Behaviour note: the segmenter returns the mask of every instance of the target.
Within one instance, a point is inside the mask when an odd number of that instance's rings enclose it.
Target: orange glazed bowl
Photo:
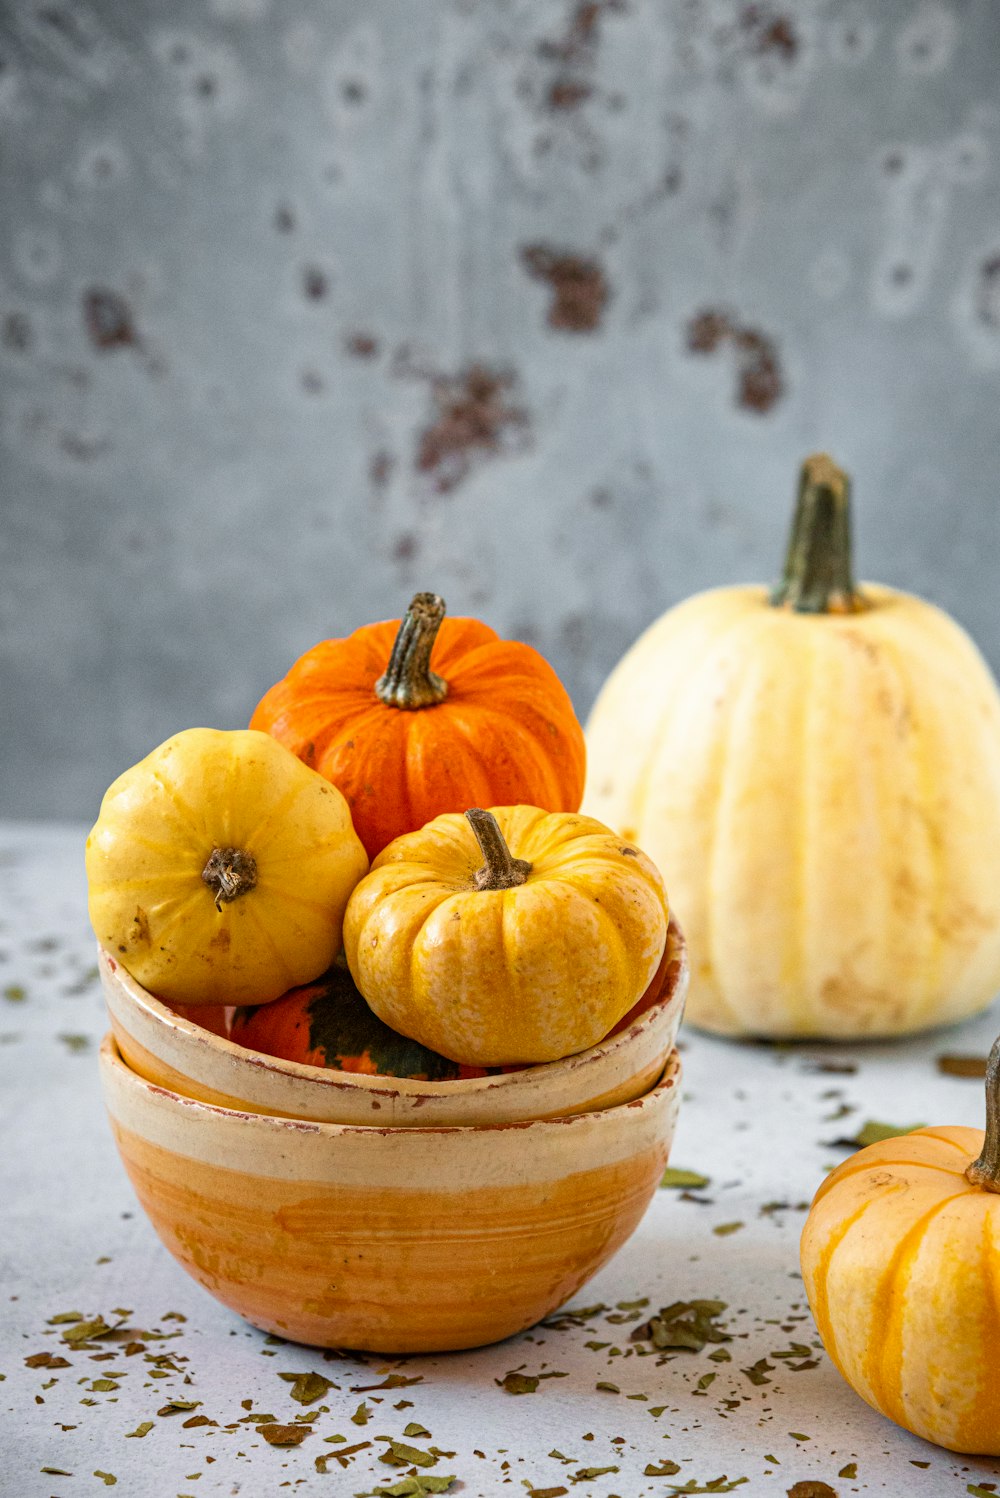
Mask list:
[[[103,1089],[117,1145],[142,1207],[173,1257],[211,1294],[261,1329],[307,1344],[394,1353],[441,1351],[485,1345],[526,1329],[574,1294],[633,1232],[655,1191],[667,1160],[679,1103],[680,1063],[675,1051],[658,1081],[642,1098],[600,1111],[518,1123],[406,1129],[313,1122],[220,1108],[150,1084],[126,1066],[110,1034],[100,1051]]]
[[[352,1073],[281,1059],[250,1050],[178,1013],[143,989],[107,951],[99,951],[99,967],[114,1038],[125,1063],[140,1077],[192,1099],[243,1112],[349,1125],[424,1127],[500,1124],[567,1115],[613,1107],[644,1095],[660,1075],[675,1043],[689,981],[686,946],[678,925],[671,920],[664,956],[649,988],[625,1018],[597,1045],[567,1058],[498,1075],[434,1082]]]

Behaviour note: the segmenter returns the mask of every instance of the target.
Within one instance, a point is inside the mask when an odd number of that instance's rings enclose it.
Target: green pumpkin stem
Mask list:
[[[473,808],[466,811],[465,815],[472,827],[486,863],[472,876],[475,889],[483,891],[510,889],[524,884],[532,866],[528,861],[513,857],[493,813],[480,808]]]
[[[986,1125],[984,1142],[981,1154],[966,1170],[966,1177],[972,1184],[993,1192],[1000,1193],[1000,1037],[993,1044],[987,1066],[985,1084],[986,1108]]]
[[[234,847],[223,847],[215,846],[202,872],[202,880],[214,891],[216,908],[221,912],[223,903],[228,903],[253,890],[257,884],[258,874],[256,860],[248,851]]]
[[[849,477],[824,453],[807,458],[801,468],[797,502],[782,580],[770,592],[770,605],[804,613],[851,613],[863,611],[869,605],[853,582]]]
[[[415,595],[400,625],[386,671],[375,684],[376,695],[383,704],[405,710],[416,710],[440,703],[448,693],[448,683],[430,670],[430,657],[438,631],[446,611],[444,600],[436,594],[424,592]]]

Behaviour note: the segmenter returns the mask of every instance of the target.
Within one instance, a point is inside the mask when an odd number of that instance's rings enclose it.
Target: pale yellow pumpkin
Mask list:
[[[253,1004],[267,1002],[324,972],[340,948],[343,916],[349,894],[369,865],[342,794],[265,732],[192,729],[176,734],[116,780],[106,794],[86,848],[90,919],[101,944],[145,987],[167,1001],[185,1004]]]
[[[911,1432],[956,1452],[1000,1456],[1000,1310],[1000,1130],[997,1126],[998,1046],[994,1049],[988,1081],[987,1132],[967,1127],[925,1128],[869,1146],[840,1165],[819,1188],[801,1236],[801,1267],[808,1298],[824,1348],[842,1375],[865,1401]]]
[[[892,1035],[954,1021],[986,1007],[1000,987],[1000,698],[988,668],[965,632],[942,611],[915,597],[871,583],[855,589],[850,573],[848,481],[826,457],[806,462],[785,579],[771,595],[761,586],[729,587],[697,595],[668,612],[643,635],[612,674],[595,704],[587,730],[588,776],[583,809],[640,843],[671,875],[672,904],[689,940],[692,964],[688,1019],[718,1032],[779,1037]]]
[[[345,953],[357,986],[377,1015],[397,1031],[458,1062],[482,1066],[554,1060],[585,1049],[601,1040],[642,994],[656,970],[666,942],[668,905],[660,874],[644,854],[589,817],[519,806],[438,816],[419,831],[397,838],[377,858],[350,898],[344,924]]]

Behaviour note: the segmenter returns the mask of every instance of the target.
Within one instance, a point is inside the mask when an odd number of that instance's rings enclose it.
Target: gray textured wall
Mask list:
[[[168,734],[191,723],[242,724],[263,689],[315,640],[397,612],[417,587],[538,645],[564,675],[582,712],[626,644],[660,610],[702,586],[776,572],[799,457],[824,446],[854,473],[860,573],[924,593],[956,614],[1000,666],[996,476],[1000,410],[1000,7],[992,0],[769,4],[724,0],[420,0],[10,0],[0,7],[0,694],[3,747],[2,813],[90,816],[107,781]]]

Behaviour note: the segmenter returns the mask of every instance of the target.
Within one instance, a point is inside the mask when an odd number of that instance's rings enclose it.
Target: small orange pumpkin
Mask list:
[[[487,1069],[459,1064],[396,1032],[373,1013],[356,987],[345,962],[338,960],[319,980],[293,989],[271,1004],[238,1008],[234,1015],[229,1037],[237,1044],[281,1059],[356,1074],[390,1076],[432,1081],[485,1076]]]
[[[489,626],[474,618],[445,618],[445,603],[436,594],[416,594],[404,619],[363,626],[348,637],[321,642],[300,658],[285,677],[267,692],[252,716],[251,727],[267,731],[341,790],[348,802],[354,826],[371,859],[400,834],[414,831],[444,812],[462,812],[471,805],[533,804],[547,811],[577,811],[583,793],[585,758],[583,733],[569,697],[551,666],[528,644],[501,640]]]
[[[996,1373],[1000,1344],[997,1286],[1000,1282],[1000,1039],[991,1052],[986,1079],[986,1130],[954,1126],[924,1128],[871,1145],[839,1166],[818,1189],[801,1237],[801,1268],[807,1295],[824,1348],[843,1377],[864,1400],[907,1430],[945,1448],[965,1454],[1000,1456],[1000,1385]]]

